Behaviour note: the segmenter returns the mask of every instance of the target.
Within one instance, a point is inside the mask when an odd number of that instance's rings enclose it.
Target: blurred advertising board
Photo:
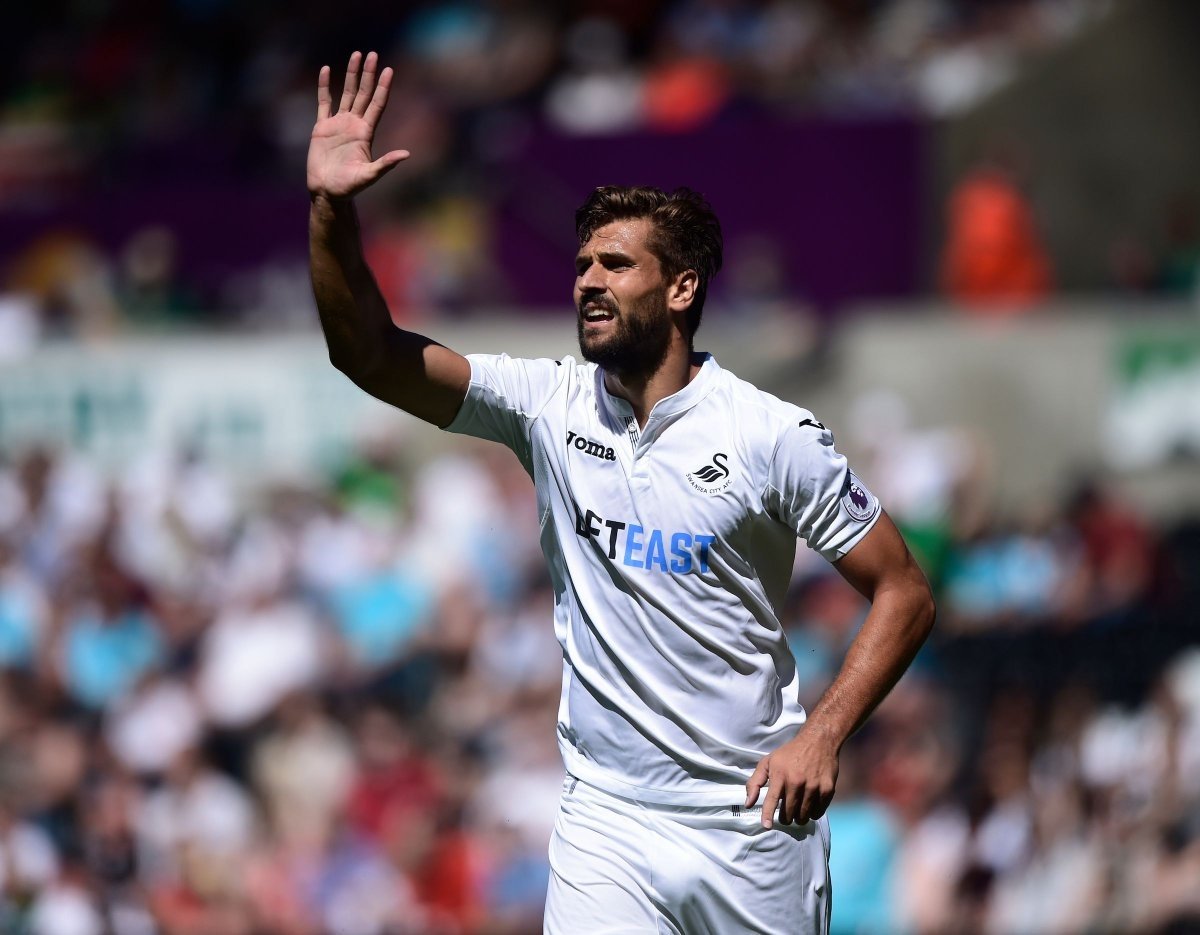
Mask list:
[[[0,363],[0,455],[8,457],[37,444],[79,452],[111,471],[120,471],[147,453],[186,449],[226,468],[248,486],[267,477],[281,479],[311,477],[343,459],[349,447],[385,439],[400,440],[419,454],[447,444],[452,438],[367,395],[330,364],[323,337],[316,331],[295,335],[185,335],[157,338],[126,338],[97,344],[65,343],[40,346],[21,358]],[[534,327],[510,316],[501,323],[461,324],[429,328],[462,352],[507,350],[532,356],[558,357],[572,350],[573,320],[564,315],[562,328]]]
[[[1023,314],[991,320],[945,304],[864,307],[844,319],[830,342],[831,363],[787,395],[813,410],[832,429],[853,464],[865,463],[860,475],[870,482],[867,464],[878,439],[854,437],[855,414],[872,395],[887,394],[902,401],[909,417],[903,432],[949,429],[969,433],[983,452],[987,482],[999,510],[1021,517],[1030,505],[1057,503],[1082,481],[1099,478],[1115,483],[1144,509],[1163,518],[1200,507],[1200,320],[1193,309],[1180,303],[1105,297],[1062,300],[1028,309]]]
[[[1107,459],[1115,467],[1126,470],[1148,469],[1178,461],[1200,461],[1200,325],[1151,330],[1138,330],[1122,335],[1116,348],[1116,377],[1105,432],[1105,451]]]
[[[723,367],[819,414],[856,465],[870,456],[871,440],[856,438],[854,407],[881,390],[904,402],[914,431],[948,426],[967,431],[988,450],[990,484],[1001,504],[1017,505],[1059,497],[1077,477],[1116,472],[1147,507],[1171,512],[1200,500],[1200,320],[1176,309],[1083,303],[1042,309],[1018,320],[978,321],[947,307],[908,305],[847,315],[819,357],[805,356],[804,330],[796,323],[712,317],[698,345],[714,352]],[[37,442],[71,448],[116,471],[146,452],[188,448],[228,468],[244,480],[312,475],[344,457],[347,448],[367,440],[396,439],[419,455],[454,442],[442,433],[368,397],[331,366],[319,333],[288,336],[179,337],[40,347],[24,358],[0,365],[0,449],[7,457]],[[507,313],[479,321],[430,323],[429,333],[464,353],[477,351],[554,358],[576,352],[571,316],[552,326],[545,319]]]
[[[0,448],[9,453],[37,444],[66,448],[85,454],[115,470],[149,451],[186,447],[237,471],[290,475],[310,472],[365,433],[399,428],[403,417],[366,396],[330,365],[320,337],[296,339],[197,338],[129,341],[98,346],[65,345],[42,348],[26,359],[0,367]]]

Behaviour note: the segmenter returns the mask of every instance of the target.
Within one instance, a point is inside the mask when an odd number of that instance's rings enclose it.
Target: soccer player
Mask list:
[[[840,749],[909,665],[933,623],[930,589],[891,521],[834,447],[832,434],[810,413],[758,390],[692,348],[708,288],[721,263],[721,229],[709,206],[695,192],[611,187],[596,189],[577,213],[574,303],[582,360],[518,360],[502,354],[464,357],[431,340],[395,327],[363,256],[352,198],[409,155],[396,150],[371,159],[373,133],[386,104],[392,72],[356,52],[350,60],[339,105],[333,108],[328,67],[319,72],[317,117],[308,157],[312,282],[332,363],[365,391],[443,429],[499,441],[513,450],[534,480],[545,554],[555,591],[554,626],[565,660],[557,734],[567,773],[550,850],[552,873],[544,922],[549,934],[826,932],[830,905],[826,811],[834,792]],[[808,716],[798,702],[796,669],[778,619],[799,535],[872,602],[870,611],[834,681]]]

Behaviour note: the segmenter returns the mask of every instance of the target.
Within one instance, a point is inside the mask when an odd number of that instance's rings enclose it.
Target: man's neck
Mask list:
[[[639,427],[644,428],[650,413],[656,403],[682,389],[700,372],[703,356],[685,348],[682,353],[671,353],[657,369],[648,374],[635,374],[604,371],[605,386],[609,393],[626,400],[631,406]]]

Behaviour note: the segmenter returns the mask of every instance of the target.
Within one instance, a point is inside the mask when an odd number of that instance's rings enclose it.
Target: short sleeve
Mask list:
[[[823,425],[801,410],[799,416],[780,432],[770,465],[763,498],[765,508],[777,519],[791,528],[828,561],[837,561],[851,550],[874,525],[882,511],[879,501],[852,472],[845,457],[836,450],[832,433]]]
[[[530,445],[530,426],[559,384],[562,368],[558,361],[547,359],[528,360],[501,355],[470,354],[467,358],[471,366],[471,380],[465,399],[453,421],[444,428],[448,432],[472,436],[501,443],[513,450],[528,469],[531,462]]]

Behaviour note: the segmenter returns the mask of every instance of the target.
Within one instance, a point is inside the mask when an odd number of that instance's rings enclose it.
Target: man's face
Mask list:
[[[672,330],[666,295],[668,285],[659,260],[646,246],[653,224],[647,219],[617,220],[597,229],[577,253],[574,298],[578,316],[578,337],[582,356],[611,372],[622,374],[649,374],[659,367],[667,356]]]

